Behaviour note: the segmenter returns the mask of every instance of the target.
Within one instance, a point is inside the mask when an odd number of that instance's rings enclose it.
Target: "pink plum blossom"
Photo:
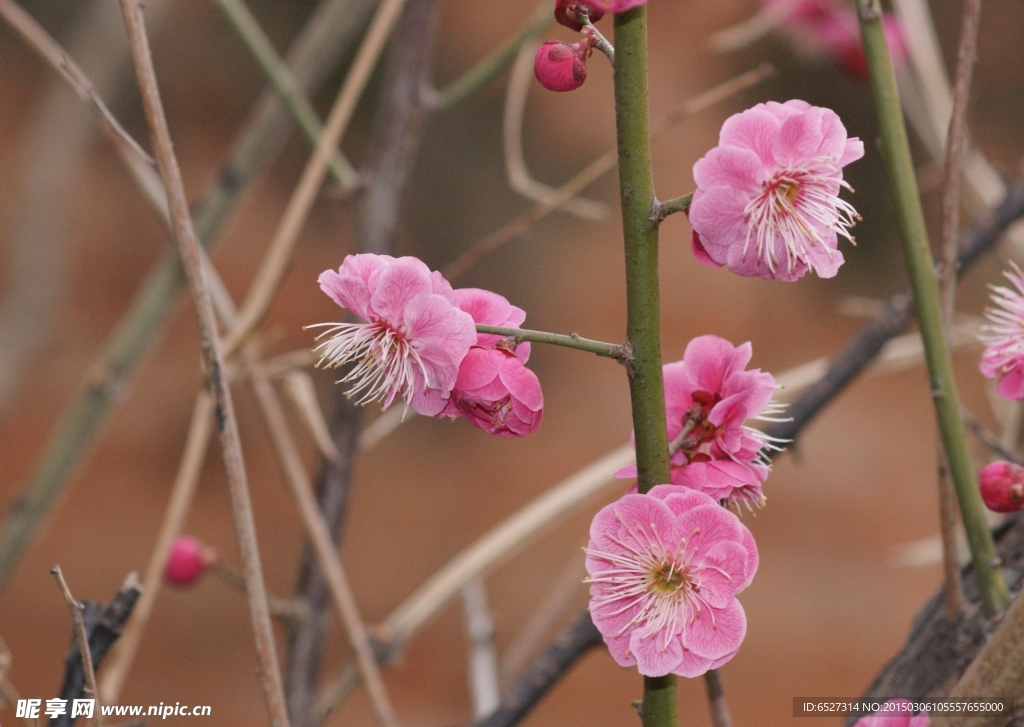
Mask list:
[[[471,424],[492,434],[509,438],[523,436],[532,432],[539,426],[543,412],[543,397],[539,380],[525,365],[530,353],[530,343],[511,344],[500,335],[478,333],[476,342],[462,362],[446,413],[452,416],[463,415]],[[526,315],[523,310],[510,304],[503,296],[481,289],[460,289],[455,291],[458,307],[472,316],[474,323],[515,328],[522,324]]]
[[[546,89],[558,92],[572,91],[583,85],[587,76],[586,59],[591,47],[589,39],[584,39],[576,43],[570,44],[555,40],[547,41],[541,45],[535,56],[534,69],[537,80]]]
[[[855,723],[854,727],[928,727],[930,720],[928,711],[923,711],[916,715],[913,714],[913,703],[904,699],[894,699],[886,701],[878,712],[862,717]]]
[[[694,678],[727,662],[737,653],[746,631],[746,616],[735,596],[749,585],[758,567],[758,552],[752,535],[736,516],[703,493],[671,485],[658,485],[647,494],[628,494],[599,511],[592,522],[586,560],[591,594],[590,613],[614,660],[622,666],[636,666],[644,676],[661,676],[671,673]]]
[[[991,511],[1005,513],[1024,509],[1024,467],[1007,461],[998,461],[989,464],[980,471],[979,484],[983,501]]]
[[[668,440],[676,450],[670,461],[672,484],[681,485],[734,504],[761,505],[764,500],[762,485],[769,472],[766,449],[775,447],[764,433],[743,426],[746,420],[758,418],[770,421],[782,408],[771,400],[776,387],[774,377],[759,370],[744,370],[753,355],[750,342],[737,347],[715,335],[706,335],[690,340],[681,361],[663,365]],[[615,473],[620,477],[636,476],[636,466],[632,465]]]
[[[216,552],[194,537],[180,534],[173,542],[163,572],[163,577],[166,582],[178,586],[188,586],[195,582],[217,559]]]
[[[347,256],[338,271],[328,270],[319,276],[320,288],[338,304],[366,321],[362,323],[327,323],[318,325],[330,327],[317,338],[330,337],[316,349],[322,354],[319,364],[334,367],[354,363],[353,367],[340,381],[353,383],[349,395],[359,397],[358,403],[380,400],[385,410],[399,397],[417,413],[437,417],[445,410],[462,361],[477,338],[472,317],[458,308],[452,287],[439,272],[431,272],[423,262],[413,257],[395,258],[387,255],[361,254]]]
[[[822,277],[834,277],[844,258],[837,248],[839,235],[854,241],[848,231],[859,217],[851,204],[839,198],[840,187],[850,187],[843,179],[842,168],[865,154],[860,139],[848,139],[846,130],[835,112],[794,99],[783,104],[769,101],[728,118],[721,129],[719,144],[693,165],[696,188],[688,215],[693,229],[690,245],[699,261],[714,268],[726,265],[733,272],[745,276],[794,281],[810,270]]]
[[[980,372],[988,378],[998,377],[997,392],[1004,398],[1015,400],[1024,400],[1024,278],[1019,267],[1012,263],[1013,271],[1004,271],[1004,275],[1014,287],[991,286],[991,300],[998,307],[987,309],[986,316],[991,323],[982,327],[978,337],[986,346],[980,361]]]

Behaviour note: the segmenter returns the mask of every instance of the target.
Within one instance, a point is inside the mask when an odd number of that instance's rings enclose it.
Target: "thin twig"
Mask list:
[[[476,324],[477,332],[503,336],[515,343],[526,341],[542,343],[571,348],[590,353],[603,357],[612,358],[626,366],[630,363],[632,356],[631,348],[626,344],[614,344],[583,338],[574,333],[566,335],[526,329],[500,327],[481,324]]]
[[[947,614],[952,621],[967,608],[958,559],[958,536],[959,516],[953,484],[950,476],[949,467],[941,442],[937,442],[936,452],[937,458],[937,476],[940,532],[939,537],[942,549],[942,558]]]
[[[241,445],[231,392],[224,376],[224,360],[211,299],[204,278],[198,244],[193,228],[187,200],[159,94],[141,10],[135,0],[120,0],[144,106],[151,130],[159,168],[167,191],[173,229],[194,304],[201,345],[215,408],[234,514],[240,553],[242,557],[261,680],[272,727],[287,727],[288,720],[273,634],[271,626]]]
[[[474,719],[486,718],[498,708],[500,701],[500,694],[496,653],[494,645],[494,627],[487,604],[486,591],[482,578],[475,578],[463,587],[461,593],[467,631],[470,643],[468,663],[469,682],[473,703]]]
[[[942,231],[939,291],[947,337],[953,324],[955,305],[958,257],[960,189],[966,134],[966,114],[975,59],[981,7],[981,0],[966,0],[964,4],[952,109],[947,137],[942,204]],[[956,538],[957,516],[952,478],[946,454],[940,443],[938,455],[938,479],[940,523],[947,601],[950,617],[954,618],[967,607],[956,556]]]
[[[360,98],[388,38],[407,0],[382,0],[329,115],[314,152],[309,160],[291,197],[257,274],[241,307],[237,323],[224,341],[224,352],[233,352],[258,324],[268,309],[289,266],[295,244],[316,199],[325,176],[329,159],[347,128]]]
[[[719,671],[714,668],[705,673],[704,677],[706,688],[712,727],[731,727],[732,722]]]
[[[527,168],[523,151],[523,124],[528,94],[534,82],[534,58],[538,45],[535,41],[522,44],[512,68],[506,90],[503,123],[503,146],[507,178],[510,186],[513,190],[535,202],[542,202],[555,193],[555,189],[532,178]],[[601,221],[608,217],[609,211],[605,204],[580,197],[571,197],[562,206],[563,210],[588,220]],[[540,8],[549,23],[551,15],[550,3],[544,2]]]
[[[954,85],[953,102],[947,137],[942,204],[942,229],[940,289],[947,327],[951,325],[955,303],[959,230],[960,184],[966,140],[966,116],[973,72],[976,60],[978,29],[980,24],[981,0],[965,0],[964,4],[957,66]]]
[[[1024,458],[1017,452],[1005,448],[999,437],[984,426],[970,410],[963,406],[963,417],[965,424],[975,435],[978,439],[1002,459],[1019,465],[1024,466]]]
[[[214,418],[213,400],[207,391],[203,390],[196,397],[188,433],[165,513],[145,571],[142,594],[134,609],[133,618],[128,621],[121,638],[111,655],[100,682],[101,696],[106,703],[115,703],[129,673],[154,607],[162,582],[162,575],[174,540],[182,531],[195,494],[213,430]]]
[[[670,215],[681,212],[688,213],[693,197],[693,192],[663,202],[657,201],[654,206],[651,219],[657,224],[659,224]]]
[[[534,225],[617,165],[617,152],[613,148],[582,170],[543,201],[499,229],[476,242],[442,269],[445,277],[450,280],[459,278],[484,258],[516,239]],[[680,121],[704,110],[729,97],[761,82],[774,72],[769,64],[763,64],[757,68],[739,75],[675,107],[652,123],[650,131],[652,139]]]
[[[59,565],[54,565],[51,569],[51,573],[56,580],[71,613],[74,626],[75,637],[78,644],[80,657],[86,680],[85,694],[97,699],[91,723],[102,727],[101,710],[92,657],[88,637],[82,616],[83,605],[74,598],[65,580]]]
[[[322,124],[313,106],[302,92],[287,65],[280,57],[273,45],[243,0],[216,0],[217,4],[254,57],[307,140],[315,146],[322,132]],[[354,189],[359,184],[359,176],[337,147],[328,159],[328,167],[336,182],[346,191]]]

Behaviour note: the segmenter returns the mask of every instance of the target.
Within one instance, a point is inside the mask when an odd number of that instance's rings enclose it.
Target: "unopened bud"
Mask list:
[[[572,45],[560,41],[547,41],[539,48],[535,58],[535,75],[540,84],[549,90],[561,92],[570,91],[580,87],[587,78],[586,57],[590,48],[590,41],[585,39]]]
[[[1002,513],[1016,511],[1024,508],[1024,467],[1005,461],[998,461],[988,465],[980,471],[980,488],[982,497],[987,507],[991,510]]]
[[[197,580],[208,567],[214,564],[217,559],[216,552],[194,537],[183,535],[175,539],[170,550],[163,574],[164,580],[171,584],[179,586],[188,586]]]

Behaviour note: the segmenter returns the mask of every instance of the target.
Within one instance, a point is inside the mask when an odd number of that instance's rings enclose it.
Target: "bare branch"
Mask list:
[[[82,615],[84,606],[74,598],[65,580],[59,565],[53,565],[51,572],[57,582],[71,613],[74,627],[75,638],[78,645],[80,658],[86,681],[85,695],[97,698],[97,702],[93,717],[91,721],[93,725],[102,726],[101,714],[92,655],[90,650],[89,641]]]
[[[224,374],[224,359],[209,291],[204,278],[198,244],[193,228],[186,195],[159,94],[141,10],[135,0],[120,0],[147,119],[151,128],[156,156],[167,193],[172,226],[194,304],[199,334],[215,409],[235,519],[237,537],[242,558],[261,679],[272,727],[287,727],[288,720],[263,578],[243,456],[231,392]]]

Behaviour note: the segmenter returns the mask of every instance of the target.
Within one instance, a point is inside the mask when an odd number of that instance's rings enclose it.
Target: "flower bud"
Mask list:
[[[204,573],[207,568],[215,563],[217,559],[216,552],[194,537],[183,535],[177,537],[173,543],[166,562],[163,574],[164,580],[168,583],[179,586],[188,586],[194,582]]]
[[[1005,461],[996,461],[983,468],[980,474],[980,488],[983,500],[990,510],[1003,513],[1016,511],[1024,508],[1024,467]]]
[[[571,0],[556,0],[555,16],[556,22],[577,32],[581,31],[583,26],[577,19],[577,7],[578,3]],[[587,6],[589,12],[589,16],[592,23],[599,21],[603,17],[604,12],[600,10],[596,10]]]
[[[587,77],[586,57],[590,47],[590,39],[585,39],[574,44],[567,44],[561,41],[547,41],[539,48],[535,58],[535,75],[540,84],[549,90],[561,92],[574,90],[583,84]]]

